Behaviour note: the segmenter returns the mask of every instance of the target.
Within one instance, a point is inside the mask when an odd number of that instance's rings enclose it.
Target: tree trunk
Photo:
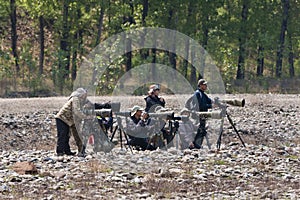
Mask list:
[[[285,36],[287,30],[287,26],[289,7],[289,0],[282,0],[283,8],[283,14],[281,27],[279,41],[277,52],[276,65],[276,77],[280,78],[282,74],[282,62],[284,46]]]
[[[143,0],[143,4],[142,17],[142,26],[145,27],[146,27],[146,17],[148,16],[148,12],[149,4],[148,0]],[[148,58],[149,54],[149,51],[151,50],[144,49],[140,49],[140,54],[142,59],[145,60]],[[146,29],[141,35],[141,45],[143,48],[144,44],[146,32]]]
[[[146,21],[145,20],[148,15],[148,12],[149,4],[148,0],[143,0],[143,4],[142,17],[142,25],[145,26],[146,25]]]
[[[247,22],[249,1],[247,0],[243,0],[242,12],[241,17],[242,15],[241,24],[239,40],[239,52],[238,63],[238,67],[237,72],[236,79],[244,79],[245,77],[245,67],[246,49],[246,45],[247,29],[246,24]]]
[[[183,75],[186,79],[187,78],[187,74],[189,62],[188,61],[190,49],[190,44],[189,40],[186,40],[185,45],[185,50],[186,54],[185,55],[185,59],[183,61]]]
[[[176,34],[171,34],[170,37],[170,41],[172,41],[170,48],[171,51],[169,51],[169,60],[170,64],[172,67],[172,68],[176,70],[176,54],[172,52],[175,52],[176,50]],[[173,9],[172,9],[169,11],[168,24],[170,24],[170,28],[173,29],[172,22],[172,21],[174,17],[173,15],[174,13]]]
[[[129,72],[131,70],[132,66],[132,51],[131,53],[132,49],[132,43],[131,39],[127,38],[126,37],[126,42],[125,46],[127,54],[126,52],[126,72]],[[134,12],[134,8],[132,0],[131,2],[130,0],[129,4],[131,11],[130,15],[128,19],[129,24],[133,24],[134,22],[134,17],[133,19]]]
[[[15,65],[17,74],[19,74],[20,70],[19,63],[18,64],[19,59],[17,51],[17,38],[18,38],[17,34],[17,30],[16,25],[17,25],[16,8],[16,4],[15,0],[10,0],[10,10],[11,28],[11,41],[12,53],[15,61]]]
[[[73,82],[76,79],[77,75],[77,47],[75,47],[73,48],[72,61],[72,66],[71,75]],[[74,38],[75,41],[78,41],[78,33],[75,33]],[[79,46],[78,44],[77,46]]]
[[[69,37],[69,30],[68,17],[69,13],[68,12],[69,4],[69,0],[64,0],[63,3],[63,19],[62,23],[63,25],[62,29],[62,33],[60,41],[60,49],[61,53],[59,61],[59,71],[61,75],[60,74],[59,79],[60,85],[59,85],[61,93],[63,92],[64,80],[68,78],[70,69],[70,56]]]
[[[44,42],[44,20],[43,16],[40,16],[39,19],[39,24],[40,34],[39,36],[40,46],[39,63],[39,74],[42,75],[43,73],[44,57],[44,47],[45,49]]]
[[[101,6],[100,15],[98,21],[98,27],[97,25],[98,31],[96,41],[96,45],[94,46],[97,46],[100,42],[102,34],[103,21],[104,15],[104,10],[103,6]]]
[[[76,23],[78,23],[78,29],[74,36],[75,45],[73,45],[72,65],[71,76],[71,77],[73,81],[76,79],[77,75],[77,63],[78,58],[80,60],[78,57],[78,54],[81,55],[83,54],[83,50],[82,46],[83,42],[83,32],[82,27],[80,23],[80,19],[82,18],[82,13],[79,6],[77,7],[76,18]]]
[[[206,59],[206,55],[205,50],[207,46],[208,42],[208,34],[209,30],[206,22],[208,22],[209,18],[208,14],[209,13],[205,12],[206,14],[205,18],[205,22],[203,22],[202,26],[202,30],[203,38],[201,44],[202,45],[200,61],[200,74],[198,75],[198,79],[203,78],[204,76],[204,72]]]
[[[174,41],[172,45],[172,49],[171,50],[173,51],[171,52],[169,52],[169,60],[170,64],[175,71],[176,69],[176,54],[174,53],[172,53],[175,52],[176,48],[175,41],[175,37],[176,37],[175,35],[173,36],[174,38],[173,42]]]
[[[151,60],[152,65],[151,69],[151,73],[153,80],[154,80],[157,75],[156,74],[156,65],[155,67],[156,61],[156,48],[152,48],[151,50],[152,62]]]
[[[195,62],[196,64],[195,57],[195,48],[193,44],[191,47],[191,60],[193,65],[191,67],[190,82],[195,87],[197,86],[196,73],[196,68],[194,66]]]
[[[289,54],[288,58],[289,68],[289,74],[292,79],[295,75],[294,64],[294,53],[293,49],[292,38],[289,32],[287,32],[288,36],[288,44]]]
[[[264,48],[260,45],[259,44],[258,51],[257,66],[257,76],[263,76],[264,64]]]
[[[126,39],[126,53],[127,51],[126,56],[126,72],[129,72],[131,70],[132,66],[132,57],[131,46],[132,44],[131,39],[127,38]]]

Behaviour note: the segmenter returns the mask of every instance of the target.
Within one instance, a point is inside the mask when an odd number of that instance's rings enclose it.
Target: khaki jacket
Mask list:
[[[82,108],[86,101],[82,101],[80,98],[76,97],[72,97],[67,101],[55,116],[55,118],[58,118],[65,122],[68,126],[72,126],[75,124],[74,120],[77,120],[86,118],[86,116]]]

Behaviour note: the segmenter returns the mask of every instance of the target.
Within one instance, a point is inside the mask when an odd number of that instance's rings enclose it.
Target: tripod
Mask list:
[[[173,142],[175,137],[176,139],[175,147],[178,149],[179,145],[179,136],[178,131],[179,127],[179,123],[177,119],[169,119],[167,128],[165,128],[166,122],[165,124],[161,130],[163,132],[162,137],[163,138],[159,138],[163,141],[162,144],[164,145],[159,145],[159,147],[163,147],[164,146],[167,150],[168,146],[170,147],[174,146],[174,144]],[[168,132],[167,130],[168,129]]]
[[[117,131],[119,132],[119,138],[121,146],[121,149],[123,149],[123,136],[122,136],[123,134],[126,141],[129,146],[129,148],[131,151],[132,154],[133,152],[131,146],[129,143],[128,137],[126,133],[123,131],[122,130],[122,126],[123,128],[121,121],[121,119],[117,117],[117,124],[115,128],[112,133],[112,137],[111,135],[110,141],[112,142],[113,139]]]
[[[220,103],[216,104],[222,109],[223,118],[222,116],[220,131],[219,136],[217,142],[217,146],[218,150],[219,150],[221,146],[221,142],[223,131],[224,120],[225,116],[226,116],[229,122],[233,128],[235,132],[240,140],[243,146],[246,147],[244,142],[241,137],[233,122],[233,121],[228,113],[226,109],[226,105],[222,105]]]

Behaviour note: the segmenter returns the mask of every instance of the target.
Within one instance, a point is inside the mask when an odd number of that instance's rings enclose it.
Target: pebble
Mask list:
[[[300,195],[300,127],[298,121],[300,117],[300,109],[294,109],[300,104],[299,96],[279,95],[271,98],[267,95],[245,95],[247,102],[245,108],[236,107],[228,109],[247,147],[243,146],[228,122],[224,120],[224,136],[222,140],[221,149],[217,151],[215,143],[217,136],[210,132],[212,149],[205,148],[198,150],[179,150],[173,147],[166,150],[149,151],[141,152],[126,150],[116,147],[109,153],[98,153],[88,152],[87,157],[67,156],[57,157],[54,152],[54,146],[50,147],[56,142],[54,116],[52,111],[39,111],[23,114],[9,114],[3,113],[0,117],[0,130],[6,130],[5,134],[0,134],[1,143],[0,160],[0,199],[114,199],[297,199]],[[38,169],[38,174],[27,174],[21,175],[15,172],[12,167],[16,162],[31,161]],[[212,130],[215,124],[208,122]]]

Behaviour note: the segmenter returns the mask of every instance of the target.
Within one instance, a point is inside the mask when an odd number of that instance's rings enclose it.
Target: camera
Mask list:
[[[96,111],[95,109],[95,114],[98,116],[103,117],[101,118],[106,117],[112,117],[112,109],[97,109]]]
[[[125,111],[121,112],[114,112],[114,113],[116,116],[129,117],[131,116],[131,112],[129,111]]]
[[[245,103],[245,99],[237,100],[239,99],[228,99],[220,100],[217,96],[214,100],[214,103],[218,105],[221,105],[223,103],[231,105],[231,106],[244,107],[246,102]]]
[[[222,119],[224,117],[224,113],[222,111],[218,110],[214,111],[202,112],[195,112],[193,113],[202,118],[207,118],[218,119]]]
[[[174,117],[174,112],[163,112],[161,113],[149,113],[149,116],[152,118],[156,118],[169,120],[170,118]]]

